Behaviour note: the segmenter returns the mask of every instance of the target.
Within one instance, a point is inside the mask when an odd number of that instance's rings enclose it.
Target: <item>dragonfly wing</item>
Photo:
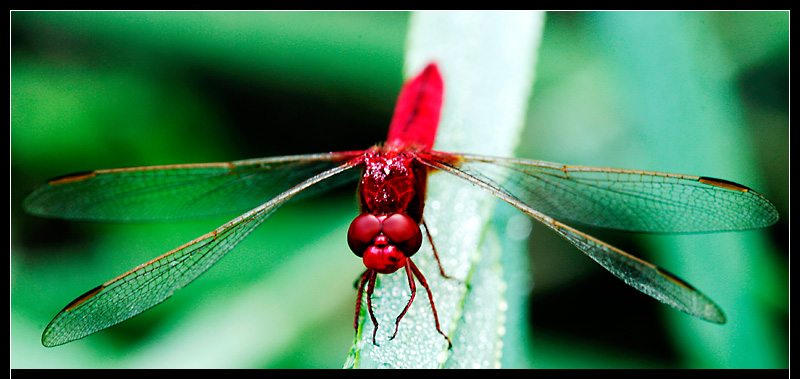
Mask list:
[[[355,159],[344,164],[318,174],[289,189],[263,204],[232,220],[213,231],[198,238],[89,291],[69,304],[52,320],[43,333],[42,342],[44,346],[57,346],[86,336],[126,320],[158,304],[172,295],[174,291],[188,284],[213,265],[281,205],[297,194],[310,186],[338,174],[359,164],[361,160]]]
[[[720,324],[725,324],[726,320],[724,313],[711,299],[683,280],[664,269],[638,258],[595,238],[552,219],[548,219],[541,214],[535,215],[529,211],[525,212],[546,224],[618,278],[622,279],[625,283],[650,296],[681,311],[704,320]]]
[[[339,153],[301,155],[255,159],[221,163],[166,165],[90,171],[66,175],[51,180],[39,187],[25,199],[23,206],[30,213],[42,216],[69,219],[108,221],[144,221],[194,218],[246,211],[285,191],[296,183],[337,166],[357,156],[363,152],[343,152]]]
[[[712,300],[684,281],[669,272],[566,225],[533,208],[493,182],[476,176],[448,162],[432,159],[431,155],[419,155],[421,161],[430,166],[460,177],[484,189],[521,210],[555,231],[614,275],[638,290],[660,301],[688,314],[716,323],[726,323],[724,313]]]
[[[702,232],[755,229],[774,224],[779,217],[776,208],[759,193],[738,184],[714,178],[641,171],[565,165],[541,161],[431,152],[428,157],[477,178],[503,188],[516,199],[530,207],[563,222],[575,222],[586,225],[627,231],[665,233]]]

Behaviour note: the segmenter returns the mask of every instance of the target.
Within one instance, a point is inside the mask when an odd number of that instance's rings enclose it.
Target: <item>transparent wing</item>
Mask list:
[[[41,216],[69,219],[108,221],[146,221],[205,217],[249,210],[287,190],[296,183],[337,166],[363,153],[359,151],[337,153],[302,155],[256,159],[219,163],[167,165],[89,171],[71,174],[52,179],[38,188],[24,200],[23,206],[30,213]],[[341,182],[336,179],[332,185]]]
[[[663,269],[631,255],[560,222],[534,208],[497,184],[495,180],[488,180],[484,177],[475,175],[474,167],[470,166],[470,172],[461,169],[461,165],[452,162],[453,157],[449,155],[438,156],[434,154],[418,154],[420,161],[435,168],[463,178],[513,205],[558,233],[614,275],[638,290],[683,312],[716,323],[725,323],[726,319],[723,312],[712,300],[684,281]]]
[[[263,204],[236,218],[213,231],[167,253],[89,291],[69,304],[52,320],[43,333],[42,342],[44,346],[55,346],[76,340],[126,320],[160,303],[172,295],[174,291],[188,284],[213,265],[281,205],[300,192],[312,185],[338,174],[359,164],[360,160],[354,159],[341,165],[318,174],[289,189]]]
[[[541,161],[431,152],[428,157],[481,180],[502,188],[516,199],[531,208],[562,222],[575,222],[591,226],[638,232],[672,233],[741,230],[765,227],[774,224],[779,217],[776,208],[760,194],[744,186],[724,180],[704,177],[653,172],[565,165]]]

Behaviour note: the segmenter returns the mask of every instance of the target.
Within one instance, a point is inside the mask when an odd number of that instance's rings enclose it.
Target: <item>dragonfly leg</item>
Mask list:
[[[431,245],[433,253],[440,271],[441,276],[448,279],[452,279],[452,277],[448,276],[445,272],[442,266],[431,235],[429,229],[426,224],[424,218],[423,218],[421,223],[425,230],[426,235]]]
[[[421,272],[413,262],[409,258],[407,261],[407,265],[425,289],[429,298],[432,311],[434,318],[437,331],[447,340],[448,344],[448,349],[452,348],[452,344],[448,336],[441,330],[438,318],[438,315],[436,310],[432,293],[426,280]]]
[[[393,335],[388,339],[394,339],[398,331],[400,321],[404,316],[408,310],[413,301],[415,297],[416,290],[416,286],[412,272],[409,265],[407,263],[406,269],[411,295],[406,305],[396,320],[395,330]]]
[[[357,294],[357,299],[356,303],[355,312],[354,328],[357,330],[362,301],[363,291],[366,283],[369,279],[369,274],[371,270],[364,270],[364,273],[355,281],[354,286],[357,286],[358,291]]]
[[[376,335],[378,328],[378,323],[376,318],[374,315],[371,303],[371,297],[373,293],[376,282],[377,275],[377,271],[370,269],[366,275],[368,276],[367,295],[367,304],[368,312],[374,326],[373,335],[373,345],[379,346],[376,342]]]

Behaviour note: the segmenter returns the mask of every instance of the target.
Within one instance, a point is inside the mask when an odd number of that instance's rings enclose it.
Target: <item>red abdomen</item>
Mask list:
[[[412,147],[423,150],[432,149],[439,121],[443,97],[443,81],[436,63],[431,63],[414,79],[404,84],[397,101],[387,140],[387,146]]]

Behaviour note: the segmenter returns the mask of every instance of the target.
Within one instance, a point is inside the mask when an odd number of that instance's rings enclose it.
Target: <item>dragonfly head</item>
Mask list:
[[[405,266],[406,260],[417,252],[421,248],[422,236],[418,224],[408,215],[401,213],[396,213],[388,215],[376,215],[365,213],[355,218],[348,229],[348,244],[355,255],[362,257],[364,264],[368,268],[384,274],[392,273]]]

